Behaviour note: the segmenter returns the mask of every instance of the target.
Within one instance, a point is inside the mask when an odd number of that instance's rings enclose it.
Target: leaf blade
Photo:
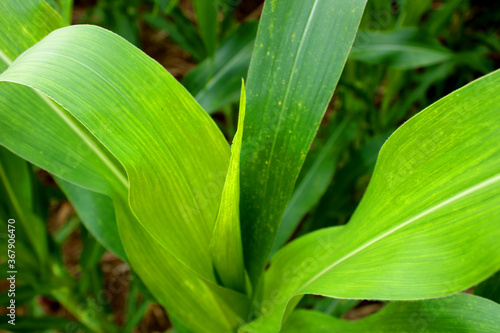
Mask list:
[[[283,333],[315,332],[326,332],[339,331],[348,333],[363,332],[409,332],[421,330],[432,332],[495,332],[500,329],[500,325],[497,319],[500,315],[500,305],[476,296],[465,294],[458,294],[450,297],[416,302],[392,302],[379,312],[354,322],[345,321],[311,311],[299,310],[292,314],[290,320],[284,328]]]
[[[399,300],[409,300],[445,296],[468,288],[497,271],[500,266],[500,247],[494,239],[499,237],[500,181],[500,149],[494,144],[499,132],[499,97],[496,92],[500,84],[500,70],[473,82],[435,103],[399,128],[382,147],[373,177],[362,201],[346,227],[324,229],[301,238],[287,246],[276,256],[267,275],[266,300],[275,306],[264,309],[263,319],[269,327],[278,328],[287,303],[293,296],[309,293],[339,298]],[[302,267],[302,271],[290,280],[290,272],[296,271],[295,267]],[[270,296],[277,293],[281,295],[280,299]],[[288,276],[289,283],[282,282]]]
[[[361,0],[352,2],[313,0],[294,2],[279,0],[272,0],[265,3],[247,82],[247,117],[241,155],[242,185],[241,207],[244,249],[248,272],[253,283],[256,284],[270,252],[284,210],[303,162],[342,70],[357,29],[365,3]],[[328,39],[335,37],[335,43]]]
[[[240,155],[244,121],[246,100],[244,83],[242,83],[241,91],[240,110],[238,122],[238,129],[233,140],[231,157],[217,217],[210,245],[210,250],[216,271],[224,285],[234,290],[245,293],[246,286],[242,242],[241,238],[239,206],[240,200]]]
[[[414,28],[404,28],[396,30],[384,32],[364,31],[360,31],[357,37],[349,56],[352,59],[374,64],[384,64],[397,69],[411,69],[421,67],[429,66],[451,60],[452,56],[451,51],[440,45],[437,39],[434,38],[425,32]]]
[[[205,250],[208,246],[220,196],[221,182],[218,178],[227,167],[229,148],[224,138],[213,122],[185,90],[157,63],[122,39],[104,29],[91,26],[70,26],[56,31],[16,59],[16,63],[1,75],[2,80],[37,87],[71,111],[124,165],[131,184],[137,184],[138,190],[130,189],[130,200],[133,212],[140,207],[143,215],[139,220],[156,221],[148,224],[147,229],[183,261],[196,266],[207,276],[212,276],[210,257]],[[177,193],[175,205],[169,205],[168,209],[156,199],[160,192]],[[115,60],[113,55],[102,50],[121,49],[124,57],[128,55],[128,65],[112,65]],[[161,117],[161,110],[172,110],[175,104],[181,117]],[[176,137],[166,134],[162,128],[179,128],[179,133]],[[129,73],[132,67],[143,72],[141,77],[134,75],[132,80]],[[181,244],[187,244],[195,234],[198,241],[187,249]],[[145,175],[154,174],[163,174],[161,183]],[[166,225],[160,222],[158,216],[178,222]],[[76,71],[89,79],[85,83],[72,74]],[[197,171],[202,160],[208,172],[201,173]],[[148,87],[148,101],[139,87]],[[102,126],[103,115],[112,120]],[[168,108],[161,101],[166,99],[171,100]],[[84,96],[80,94],[81,90],[92,92]],[[194,137],[189,134],[197,132],[204,134]],[[186,155],[180,147],[193,153]],[[181,221],[187,221],[181,228]],[[165,228],[171,229],[166,234]]]

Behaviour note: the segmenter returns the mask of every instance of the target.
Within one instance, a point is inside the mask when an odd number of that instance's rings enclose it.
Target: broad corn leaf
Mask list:
[[[500,305],[483,298],[466,294],[458,294],[450,297],[414,302],[391,302],[377,313],[353,322],[342,320],[313,311],[299,310],[293,313],[282,331],[284,333],[306,333],[310,332],[321,333],[341,332],[346,333],[353,333],[364,332],[368,333],[383,332],[451,332],[474,333],[492,333],[500,331]]]
[[[103,29],[92,26],[71,26],[54,32],[16,59],[16,63],[0,76],[0,80],[23,84],[41,90],[66,108],[92,132],[117,158],[124,166],[132,188],[136,183],[137,189],[130,190],[130,201],[132,210],[146,228],[153,236],[175,256],[208,278],[212,275],[211,261],[207,249],[211,236],[222,185],[218,177],[226,170],[229,157],[229,148],[224,138],[213,122],[188,93],[157,63],[121,38]],[[113,50],[121,50],[121,54],[128,62],[116,62]],[[176,192],[175,204],[165,205],[162,198],[167,198]],[[172,135],[168,128],[175,128],[178,135]],[[103,117],[113,120],[103,125]],[[191,241],[194,236],[197,242]],[[161,221],[177,221],[167,223]]]
[[[242,229],[246,266],[252,282],[256,284],[270,252],[284,211],[294,188],[294,184],[340,75],[354,39],[366,1],[316,0],[295,1],[281,0],[270,0],[265,3],[247,80],[247,110],[241,156],[241,205]]]
[[[346,227],[323,229],[300,238],[285,247],[276,255],[266,275],[262,318],[246,327],[249,331],[278,332],[289,301],[288,314],[299,295],[309,293],[341,298],[397,300],[412,300],[450,295],[470,287],[487,278],[500,268],[500,146],[496,145],[500,132],[500,71],[496,71],[452,93],[429,107],[400,127],[382,147],[373,176],[364,197]]]
[[[190,329],[202,332],[231,331],[242,321],[247,309],[247,298],[236,292],[216,285],[208,249],[224,179],[229,159],[229,148],[222,135],[208,116],[182,87],[161,66],[119,37],[103,29],[90,26],[73,26],[56,31],[19,57],[1,77],[3,82],[0,87],[22,88],[29,94],[40,97],[48,105],[42,118],[47,122],[45,127],[60,126],[65,139],[80,137],[80,141],[75,140],[75,147],[87,141],[99,143],[98,150],[91,150],[84,158],[65,160],[64,141],[60,151],[52,152],[54,160],[61,161],[65,169],[51,168],[50,159],[42,157],[52,149],[49,141],[44,143],[42,134],[30,138],[23,134],[16,122],[10,122],[14,136],[6,136],[6,141],[13,137],[25,143],[21,144],[11,141],[10,146],[25,152],[27,157],[67,180],[110,196],[113,201],[119,230],[128,259],[141,278],[161,303]],[[29,108],[21,108],[23,116],[31,121],[23,123],[23,131],[28,127],[35,129],[35,121],[28,117],[38,103]],[[78,176],[72,166],[85,170],[92,170],[87,180]],[[6,98],[3,110],[7,110],[17,101]],[[42,92],[33,92],[20,84],[34,88]],[[49,140],[55,138],[54,132],[48,132]],[[117,62],[114,55],[116,51],[122,59]]]
[[[44,95],[25,86],[5,82],[0,85],[0,128],[0,143],[20,156],[52,173],[64,181],[76,183],[84,187],[81,191],[94,191],[102,193],[119,193],[126,196],[128,183],[125,173],[119,162],[112,155],[86,128],[69,113]],[[61,19],[53,9],[43,1],[29,0],[21,3],[17,1],[3,1],[0,6],[5,14],[0,17],[0,31],[4,32],[0,37],[0,67],[2,71],[19,55],[53,30],[62,27]],[[105,245],[122,258],[126,257],[118,234],[109,233],[110,230],[117,230],[115,219],[101,220],[102,224],[99,230],[94,227],[98,225],[82,217],[83,224]],[[73,203],[80,212],[87,208],[79,207],[79,199]],[[105,235],[97,233],[106,229]],[[103,194],[95,194],[97,198]]]

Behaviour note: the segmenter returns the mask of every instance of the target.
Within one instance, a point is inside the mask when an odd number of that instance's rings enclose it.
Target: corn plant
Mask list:
[[[268,0],[265,4],[253,50],[250,68],[241,92],[238,128],[231,147],[210,117],[184,87],[160,65],[124,39],[104,29],[88,25],[63,27],[63,18],[42,0],[5,0],[0,3],[0,82],[0,143],[15,154],[52,173],[92,233],[106,247],[129,263],[158,302],[166,308],[180,332],[277,332],[440,331],[495,332],[500,330],[500,304],[477,296],[458,293],[492,276],[500,267],[500,146],[500,72],[494,71],[439,100],[398,128],[382,146],[367,192],[347,225],[321,229],[301,237],[278,249],[267,266],[279,226],[297,178],[349,54],[365,6],[366,0]],[[352,323],[309,310],[293,310],[306,293],[341,299],[371,299],[393,301],[377,315]],[[43,255],[44,243],[39,245],[34,228],[28,236]],[[105,328],[87,325],[94,332],[105,332]],[[83,218],[91,206],[93,218]]]

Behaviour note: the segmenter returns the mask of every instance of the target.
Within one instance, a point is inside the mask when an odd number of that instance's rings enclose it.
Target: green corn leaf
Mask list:
[[[500,305],[491,301],[476,296],[465,294],[458,294],[453,296],[444,298],[415,302],[391,302],[378,313],[354,322],[349,322],[342,320],[313,311],[299,310],[293,313],[282,331],[284,333],[303,333],[310,332],[323,333],[338,332],[353,333],[364,332],[368,333],[375,332],[450,332],[475,333],[498,332],[500,328]]]
[[[59,1],[60,5],[60,12],[64,22],[64,25],[70,25],[72,20],[74,0],[61,0]]]
[[[245,114],[245,88],[243,82],[241,92],[240,109],[238,123],[238,129],[233,140],[231,157],[227,174],[222,193],[222,196],[210,246],[210,251],[214,264],[216,270],[223,284],[232,289],[245,293],[245,287],[246,285],[240,225],[239,209],[240,197],[240,156],[241,144]]]
[[[334,121],[331,127],[332,131],[323,146],[314,159],[302,178],[298,182],[291,198],[285,211],[271,252],[271,257],[290,238],[303,218],[319,200],[326,190],[334,175],[339,152],[343,149],[348,142],[349,132],[353,132],[347,126],[347,121],[340,123]]]
[[[241,156],[241,220],[246,266],[252,282],[256,284],[271,250],[286,205],[293,191],[295,181],[335,87],[351,47],[366,1],[316,0],[296,1],[270,0],[265,3],[247,80],[247,111]]]
[[[0,2],[0,10],[2,14],[0,17],[0,47],[0,71],[3,71],[17,56],[40,40],[53,30],[63,26],[62,18],[53,8],[44,1],[36,1],[32,0],[24,1],[17,1],[8,0]]]
[[[384,32],[379,32],[360,30],[357,36],[349,58],[373,64],[383,64],[400,69],[409,69],[437,64],[451,59],[453,54],[439,43],[437,39],[433,37],[424,31],[413,28],[404,28],[402,29]]]
[[[111,198],[105,195],[85,189],[81,187],[57,177],[55,177],[57,183],[66,195],[73,205],[76,211],[80,217],[84,225],[101,244],[122,259],[126,261],[126,254],[120,239],[116,220],[113,202]]]
[[[182,83],[206,111],[210,114],[227,106],[238,100],[240,92],[240,78],[246,77],[255,40],[256,31],[258,26],[256,21],[251,21],[243,24],[222,42],[216,51],[213,59],[207,59],[202,62],[187,74],[183,80]]]
[[[347,226],[320,230],[298,239],[277,253],[266,276],[262,320],[248,326],[254,329],[262,322],[272,332],[278,331],[287,303],[292,300],[287,312],[300,295],[310,293],[339,298],[399,300],[409,300],[445,296],[468,288],[487,278],[500,268],[500,185],[500,147],[496,144],[500,131],[500,71],[496,71],[454,92],[430,106],[398,129],[382,147],[373,176],[364,197]]]
[[[134,269],[159,303],[163,305],[171,315],[191,332],[233,332],[238,325],[245,320],[249,307],[249,301],[244,295],[217,285],[212,281],[199,277],[199,273],[182,264],[161,246],[157,246],[157,241],[139,224],[131,223],[130,219],[122,218],[119,213],[125,209],[117,209],[120,232],[129,259]]]
[[[213,122],[188,93],[158,64],[118,36],[99,28],[90,26],[74,26],[55,31],[21,56],[1,76],[0,80],[9,80],[39,89],[62,105],[81,121],[124,165],[130,184],[130,201],[134,215],[130,210],[123,190],[112,188],[109,193],[115,205],[118,227],[129,262],[161,304],[193,330],[202,332],[231,331],[245,318],[248,300],[243,295],[216,285],[208,250],[229,158],[229,146]],[[81,186],[86,186],[85,181],[73,181]],[[88,169],[86,158],[80,162]],[[65,160],[62,154],[55,160]],[[36,140],[32,140],[32,146],[37,146]]]
[[[13,154],[3,147],[0,147],[0,186],[5,197],[5,202],[9,208],[9,215],[5,221],[11,218],[15,220],[13,232],[16,238],[25,238],[31,246],[41,267],[46,263],[48,254],[47,234],[44,221],[33,212],[33,187],[30,169],[28,163]],[[3,229],[2,233],[7,238],[7,225]],[[20,243],[20,239],[16,239],[15,247]],[[7,247],[7,240],[1,242]],[[19,254],[23,257],[23,252]]]
[[[193,0],[193,3],[200,34],[206,49],[208,57],[213,57],[216,48],[217,38],[218,14],[218,0]]]
[[[122,39],[107,31],[93,26],[71,26],[54,32],[16,59],[15,63],[0,76],[1,81],[11,81],[41,90],[75,115],[124,165],[131,183],[137,183],[130,193],[132,210],[147,229],[162,244],[175,256],[207,277],[212,276],[211,260],[206,250],[210,241],[223,181],[217,178],[225,173],[229,157],[229,148],[224,138],[213,122],[186,91],[157,63]],[[160,198],[167,198],[176,192],[176,202],[167,206]],[[127,62],[117,62],[113,50],[119,50]],[[112,120],[102,127],[103,115]],[[178,135],[171,135],[169,128],[178,129]],[[168,116],[168,110],[175,110],[175,116]],[[202,164],[204,172],[198,172]],[[163,223],[164,220],[177,222]]]
[[[127,193],[128,181],[121,165],[112,155],[84,126],[69,113],[44,95],[27,87],[5,82],[0,85],[0,128],[0,143],[22,157],[54,174],[62,180],[78,184],[90,190],[111,195],[111,193]],[[4,32],[0,37],[0,53],[4,55],[0,61],[1,71],[26,49],[53,30],[62,26],[61,19],[55,11],[43,1],[29,0],[20,5],[18,1],[3,1],[0,6],[6,15],[0,16],[0,30]],[[83,214],[88,211],[86,205],[79,207],[81,201],[73,196],[75,208],[81,213],[84,224],[105,245],[122,258],[126,258],[118,234],[110,234],[107,230],[117,230],[116,220],[100,218],[103,223],[98,230],[94,220],[86,220],[93,213]]]

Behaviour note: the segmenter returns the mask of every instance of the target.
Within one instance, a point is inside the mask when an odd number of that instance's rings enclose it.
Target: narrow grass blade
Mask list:
[[[216,48],[217,38],[218,14],[218,1],[214,0],[193,0],[193,3],[195,11],[200,34],[204,43],[207,53],[208,57],[213,57]]]
[[[440,45],[439,41],[425,31],[414,28],[405,28],[397,30],[380,32],[360,30],[357,36],[349,57],[352,59],[374,64],[383,64],[400,69],[410,69],[434,65],[452,59],[453,55],[451,51]]]
[[[240,156],[241,144],[245,114],[245,87],[242,83],[238,125],[238,129],[232,143],[232,152],[226,179],[222,193],[221,201],[210,245],[210,252],[218,275],[224,286],[245,293],[246,286],[242,244],[240,226],[240,211],[239,207],[240,199]]]
[[[185,86],[205,110],[206,112],[210,114],[237,101],[240,94],[240,79],[246,77],[255,41],[255,37],[257,29],[257,22],[254,21],[243,24],[222,42],[216,51],[213,59],[207,59],[202,62],[187,74],[182,82]]]
[[[5,204],[12,209],[7,219],[14,219],[15,223],[9,228],[15,236],[20,237],[23,232],[35,253],[41,267],[48,259],[48,252],[47,233],[44,221],[34,213],[33,206],[33,188],[31,171],[27,162],[16,156],[3,147],[0,147],[0,186],[2,186],[5,192],[6,200]],[[7,237],[7,225],[2,233]],[[7,248],[7,240],[3,241]],[[17,252],[15,248],[11,249],[8,249]],[[17,243],[13,243],[15,247]]]

